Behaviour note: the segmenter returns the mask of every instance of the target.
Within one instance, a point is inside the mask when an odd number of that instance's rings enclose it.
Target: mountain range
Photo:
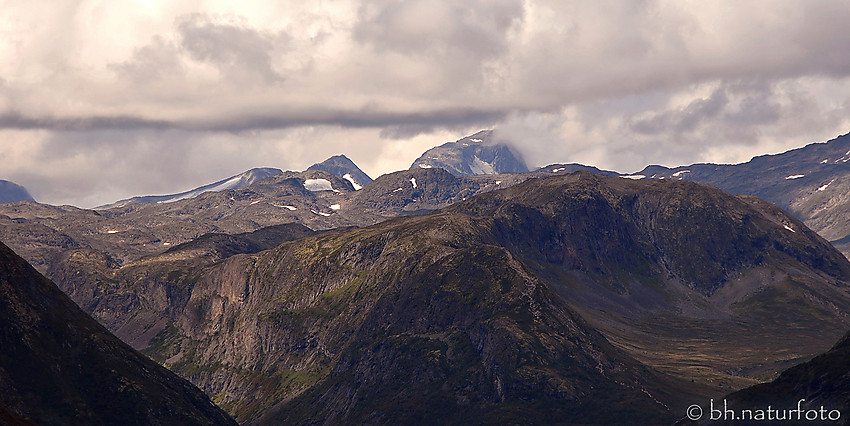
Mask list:
[[[582,421],[566,413],[593,412],[590,400],[562,399],[538,386],[578,374],[590,382],[566,380],[564,390],[596,386],[619,400],[635,400],[638,383],[665,384],[647,392],[663,403],[643,411],[626,404],[611,416],[641,411],[648,421],[671,419],[685,394],[693,398],[739,389],[829,347],[849,326],[838,313],[850,309],[842,283],[849,283],[847,260],[791,216],[754,198],[734,198],[712,188],[683,182],[635,181],[583,173],[529,180],[511,188],[474,197],[429,215],[384,221],[371,227],[315,235],[305,227],[272,228],[234,236],[213,234],[121,266],[104,254],[84,247],[67,250],[49,271],[78,303],[122,337],[202,388],[240,421],[295,421],[316,406],[337,407],[314,415],[338,418],[356,406],[364,409],[344,419],[368,421],[378,406],[407,408],[381,414],[402,421],[411,404],[430,408],[456,401],[476,402],[467,412],[506,418],[530,411],[518,402],[536,395],[559,409],[539,407],[539,416],[562,415],[564,421]],[[530,376],[498,376],[499,385],[520,392],[499,396],[491,371],[508,360],[486,361],[481,343],[497,339],[498,347],[526,347],[528,336],[551,336],[553,323],[501,323],[495,330],[521,328],[501,339],[468,327],[530,305],[543,310],[591,339],[573,357],[602,352],[614,370],[596,378],[585,373],[546,372],[560,355],[550,352],[574,338],[530,348]],[[381,177],[385,191],[375,198],[371,185],[348,194],[386,200],[392,186],[405,184],[426,200],[430,191],[463,181],[434,168]],[[381,389],[420,372],[424,377],[454,377],[458,385],[470,380],[484,387],[440,393],[436,388],[415,388],[429,396],[419,402],[387,399]],[[355,362],[362,350],[373,359],[375,349],[352,347],[399,334],[399,347],[388,355],[387,376],[362,389],[350,388],[375,372]],[[420,365],[437,349],[436,369],[412,373],[404,365]],[[807,301],[777,315],[775,308],[788,299]],[[531,283],[542,292],[529,302],[520,290]],[[712,359],[695,373],[689,359],[698,355]],[[351,406],[340,396],[353,392],[369,396]],[[469,359],[455,359],[466,344],[476,348]],[[331,377],[364,377],[355,382],[328,383]],[[786,335],[795,345],[775,341],[775,335]],[[513,287],[518,305],[507,304]],[[292,403],[275,408],[278,398]],[[588,359],[577,364],[592,369]],[[500,277],[514,277],[511,286]],[[814,311],[818,321],[805,320]]]
[[[95,211],[25,202],[0,204],[0,238],[50,278],[81,307],[126,342],[191,381],[242,423],[411,422],[433,414],[448,422],[617,422],[625,416],[638,422],[674,422],[687,405],[776,378],[789,389],[816,389],[802,380],[816,373],[778,373],[787,368],[832,368],[822,375],[842,372],[840,361],[804,363],[834,345],[850,328],[850,263],[808,224],[839,246],[847,213],[840,189],[848,169],[841,155],[848,136],[738,165],[653,166],[629,175],[577,164],[555,164],[529,172],[487,174],[504,166],[512,153],[488,156],[492,133],[482,132],[442,146],[428,158],[445,162],[450,172],[430,162],[370,180],[345,156],[336,156],[303,172],[280,172],[243,187],[203,192],[171,202],[140,202]],[[737,196],[695,182],[707,182]]]

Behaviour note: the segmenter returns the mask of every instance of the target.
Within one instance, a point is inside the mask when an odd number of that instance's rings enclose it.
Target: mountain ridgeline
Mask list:
[[[815,143],[779,154],[758,156],[745,163],[731,165],[721,164],[696,164],[671,168],[659,166],[649,166],[635,174],[646,178],[687,180],[710,184],[730,193],[755,195],[791,212],[808,226],[830,241],[846,255],[850,256],[850,204],[850,143],[850,135],[844,135],[824,143]]]
[[[194,198],[205,192],[214,191],[220,191],[243,188],[252,184],[257,181],[282,173],[281,170],[274,168],[255,168],[247,171],[216,182],[187,191],[175,194],[165,195],[143,196],[133,197],[128,199],[120,200],[110,204],[98,207],[97,209],[102,210],[114,208],[119,208],[138,203],[169,203],[190,198]]]

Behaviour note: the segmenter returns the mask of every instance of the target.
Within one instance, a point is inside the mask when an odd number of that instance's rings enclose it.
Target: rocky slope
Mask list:
[[[850,373],[850,335],[844,337],[828,351],[803,364],[795,366],[783,372],[773,381],[744,389],[727,397],[728,406],[737,410],[744,409],[765,409],[768,405],[785,410],[796,409],[799,401],[802,409],[819,411],[822,406],[827,412],[838,409],[841,422],[837,424],[846,424],[846,418],[850,404],[850,382],[846,379]],[[820,421],[823,414],[817,414]]]
[[[848,328],[850,264],[825,241],[783,211],[752,197],[733,197],[710,187],[684,182],[631,180],[580,173],[528,181],[505,190],[486,193],[432,214],[393,219],[366,228],[331,232],[289,242],[269,251],[237,255],[192,270],[175,263],[156,272],[163,286],[183,289],[163,307],[168,320],[144,351],[201,387],[241,421],[296,422],[332,418],[341,421],[407,421],[432,411],[453,421],[510,419],[518,413],[570,421],[593,421],[587,415],[608,414],[607,423],[628,413],[649,422],[677,418],[684,399],[715,397],[771,377],[784,368],[826,349]],[[149,279],[136,275],[126,285],[144,292]]]
[[[284,242],[305,237],[317,233],[299,224],[292,223],[267,227],[250,233],[236,234],[207,234],[197,239],[170,248],[162,254],[151,256],[120,266],[101,252],[87,248],[73,248],[62,253],[47,272],[55,280],[63,284],[62,288],[77,304],[116,334],[119,338],[138,349],[148,348],[151,339],[166,328],[169,324],[169,317],[177,309],[185,305],[192,292],[192,279],[206,267],[231,256],[242,253],[254,253],[273,248]]]
[[[344,155],[336,155],[320,163],[315,164],[309,167],[308,170],[325,170],[341,178],[348,180],[357,191],[373,180],[365,173],[352,161]]]
[[[146,425],[228,425],[236,423],[211,403],[201,391],[127,346],[82,311],[52,283],[43,277],[5,246],[0,243],[0,323],[4,324],[0,336],[0,420],[3,424],[77,424],[96,425],[105,424]]]
[[[23,201],[34,201],[33,197],[29,193],[24,187],[12,182],[4,180],[0,180],[0,203]]]
[[[490,141],[493,131],[482,131],[453,142],[448,142],[425,152],[411,165],[410,169],[425,168],[442,168],[458,177],[487,174],[512,173],[523,173],[529,171],[520,154],[508,146]]]
[[[846,256],[850,255],[850,203],[850,135],[844,135],[824,143],[815,143],[779,154],[759,156],[746,163],[732,165],[700,164],[670,168],[659,166],[650,166],[634,175],[650,178],[687,180],[710,184],[733,194],[745,194],[757,196],[789,211],[841,250]]]

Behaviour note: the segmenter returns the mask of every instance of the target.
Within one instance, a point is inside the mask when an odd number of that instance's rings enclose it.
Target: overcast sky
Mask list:
[[[648,164],[678,165],[699,162],[742,162],[762,153],[775,153],[850,132],[850,1],[657,1],[419,0],[379,1],[69,1],[29,2],[0,0],[0,177],[24,185],[41,202],[91,207],[135,195],[181,192],[259,166],[301,170],[334,154],[345,153],[372,177],[408,167],[427,148],[491,127],[523,153],[531,167],[560,162],[576,162],[633,173]]]

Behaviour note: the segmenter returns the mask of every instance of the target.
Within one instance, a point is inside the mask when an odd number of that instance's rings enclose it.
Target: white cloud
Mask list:
[[[850,14],[850,3],[779,0],[770,2],[622,1],[567,2],[539,0],[451,1],[218,2],[198,1],[120,3],[85,0],[52,3],[50,9],[33,3],[0,1],[0,129],[4,129],[0,150],[17,161],[0,166],[0,178],[18,180],[44,201],[88,204],[111,197],[181,190],[256,166],[305,167],[336,153],[346,153],[373,176],[409,165],[424,149],[482,128],[495,127],[504,138],[513,141],[531,163],[582,162],[630,172],[650,163],[685,164],[697,161],[743,161],[766,150],[775,152],[847,132],[850,35],[844,28]],[[151,164],[169,164],[156,178],[149,172]],[[235,146],[246,148],[240,156],[232,155]],[[28,143],[34,148],[12,149]]]

